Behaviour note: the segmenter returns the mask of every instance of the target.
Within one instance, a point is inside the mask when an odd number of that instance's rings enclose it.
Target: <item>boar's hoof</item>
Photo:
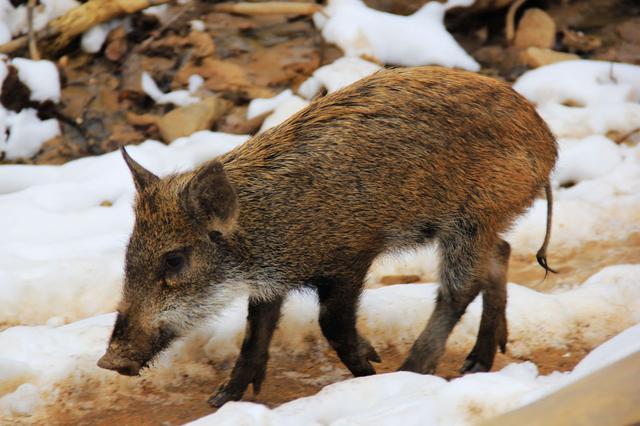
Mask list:
[[[486,372],[490,371],[491,365],[487,366],[485,363],[478,359],[473,352],[467,357],[464,363],[461,369],[460,368],[460,373],[464,374],[471,373]]]
[[[360,355],[364,357],[366,360],[377,363],[381,363],[381,358],[374,348],[370,343],[370,342],[358,335],[359,341],[359,351]]]
[[[112,370],[117,372],[122,375],[130,376],[134,376],[138,375],[141,368],[141,364],[139,362],[127,359],[121,358],[115,358],[108,353],[101,357],[97,364],[100,368]]]
[[[208,400],[209,405],[216,408],[220,408],[226,403],[230,401],[237,401],[241,399],[244,393],[244,390],[238,391],[233,389],[225,384],[220,387],[216,393],[211,396]]]

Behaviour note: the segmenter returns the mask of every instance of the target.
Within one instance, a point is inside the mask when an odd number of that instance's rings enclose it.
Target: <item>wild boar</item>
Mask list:
[[[472,300],[482,291],[483,311],[477,341],[462,368],[466,372],[490,370],[498,347],[504,352],[507,339],[506,308],[506,275],[511,246],[499,236],[530,206],[543,187],[546,191],[548,203],[547,232],[537,260],[547,270],[546,251],[549,240],[552,201],[549,176],[558,155],[555,139],[532,105],[505,83],[473,73],[436,67],[416,67],[381,71],[316,101],[278,126],[247,141],[243,145],[188,172],[159,178],[122,152],[136,185],[135,224],[126,252],[124,290],[108,349],[97,365],[134,376],[177,337],[184,336],[195,325],[218,312],[237,296],[249,294],[248,322],[241,352],[229,380],[208,400],[214,407],[241,398],[250,383],[257,394],[265,377],[269,345],[280,315],[281,304],[289,291],[305,287],[315,289],[319,295],[321,331],[346,367],[357,377],[376,373],[371,363],[381,361],[374,348],[356,329],[356,310],[364,279],[373,260],[382,253],[437,243],[441,257],[440,282],[435,309],[400,369],[431,374],[443,353],[448,336]]]

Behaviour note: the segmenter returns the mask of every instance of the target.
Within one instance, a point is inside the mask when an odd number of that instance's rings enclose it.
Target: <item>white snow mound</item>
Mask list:
[[[472,57],[465,52],[446,29],[443,22],[446,11],[452,7],[472,5],[474,0],[449,0],[446,4],[433,1],[429,2],[411,16],[404,16],[378,11],[368,7],[360,0],[330,0],[323,12],[319,12],[314,15],[314,22],[321,31],[326,41],[338,45],[344,52],[346,56],[372,56],[386,64],[411,66],[424,65],[440,65],[450,67],[457,67],[477,72],[481,67]]]
[[[39,118],[35,109],[31,108],[24,108],[18,112],[8,110],[0,104],[0,155],[4,155],[6,159],[13,160],[21,158],[28,158],[36,154],[44,142],[58,135],[60,131],[58,122],[54,119],[43,120]],[[16,58],[9,61],[4,55],[0,55],[0,87],[9,73],[8,66],[14,66],[18,73],[18,79],[30,89],[30,100],[37,102],[51,101],[57,103],[60,99],[60,83],[58,71],[54,63],[46,60],[37,61],[21,58]]]
[[[578,60],[561,62],[541,67],[526,73],[518,79],[513,88],[536,104],[540,114],[547,122],[558,137],[580,138],[594,134],[601,134],[605,135],[609,132],[627,133],[640,127],[640,66],[627,64],[601,61]]]

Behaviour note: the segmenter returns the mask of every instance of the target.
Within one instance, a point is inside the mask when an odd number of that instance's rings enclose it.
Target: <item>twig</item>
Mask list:
[[[41,56],[37,44],[37,40],[33,25],[33,21],[34,9],[36,5],[36,0],[29,0],[27,8],[28,32],[28,43],[30,56],[32,60],[40,60]]]
[[[610,62],[609,73],[609,78],[613,83],[618,84],[618,81],[614,74],[613,70],[614,66],[614,62]]]
[[[307,3],[287,2],[273,1],[271,2],[249,3],[250,2],[230,3],[223,3],[213,6],[213,10],[217,12],[241,14],[246,15],[271,15],[275,14],[286,15],[310,15],[323,10],[322,6],[314,3]]]
[[[640,127],[638,127],[617,138],[616,138],[615,142],[616,144],[620,144],[624,142],[632,136],[637,133],[640,133]]]
[[[509,8],[508,12],[506,16],[506,23],[505,30],[506,40],[509,42],[513,41],[515,34],[515,15],[517,11],[520,7],[526,0],[517,0],[511,4]]]

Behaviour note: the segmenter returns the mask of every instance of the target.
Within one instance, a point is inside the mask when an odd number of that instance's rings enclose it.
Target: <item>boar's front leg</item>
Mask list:
[[[378,362],[382,361],[370,343],[357,332],[356,325],[356,311],[358,299],[362,285],[362,280],[329,278],[316,280],[320,305],[320,316],[319,321],[323,334],[344,364],[354,376],[374,375],[376,371],[369,361]]]
[[[215,407],[220,407],[227,402],[240,400],[250,383],[253,385],[254,394],[259,394],[266,372],[269,346],[280,315],[283,298],[278,298],[268,302],[249,300],[247,323],[245,334],[240,354],[232,371],[230,379],[220,387],[218,391],[208,400],[209,404]]]

